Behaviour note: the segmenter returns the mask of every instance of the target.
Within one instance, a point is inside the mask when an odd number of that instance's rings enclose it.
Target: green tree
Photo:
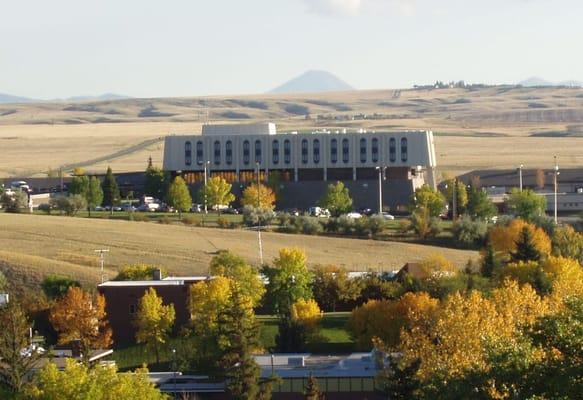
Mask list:
[[[329,184],[327,188],[326,192],[319,202],[320,206],[329,210],[332,216],[336,217],[349,212],[352,210],[353,201],[350,195],[348,188],[345,187],[343,183],[338,181],[336,184]]]
[[[28,194],[22,191],[18,190],[12,195],[9,195],[5,193],[0,197],[0,202],[5,211],[11,213],[20,213],[27,209],[29,205],[29,198]]]
[[[324,399],[324,395],[322,393],[319,388],[318,381],[311,373],[310,375],[307,384],[305,394],[305,399],[308,400],[322,400]]]
[[[421,208],[426,208],[428,213],[429,217],[439,217],[443,213],[445,206],[445,198],[439,191],[432,189],[429,185],[424,185],[421,187],[416,189],[411,199],[409,207],[411,212],[413,213]]]
[[[33,386],[28,391],[26,399],[37,400],[104,400],[121,399],[162,400],[169,399],[163,394],[148,380],[148,372],[145,368],[139,369],[131,373],[118,373],[115,367],[98,367],[92,368],[78,363],[73,360],[67,360],[65,369],[60,371],[54,363],[49,363],[39,371],[37,378]]]
[[[91,216],[91,210],[101,204],[103,200],[104,194],[102,189],[100,180],[94,176],[89,179],[88,187],[85,195],[85,199],[86,199],[89,216]]]
[[[160,268],[163,275],[165,274],[165,269],[146,264],[130,264],[128,265],[124,265],[119,271],[117,275],[114,279],[116,281],[124,281],[147,280],[152,280],[154,271]]]
[[[36,367],[42,354],[29,347],[29,331],[31,324],[22,308],[18,303],[12,301],[0,309],[0,345],[0,374],[3,382],[7,383],[11,391],[17,393],[21,392],[25,383],[27,382],[27,378]],[[26,348],[28,352],[23,352]]]
[[[50,275],[45,278],[41,284],[41,287],[45,295],[50,299],[56,300],[64,296],[68,292],[69,288],[74,287],[81,287],[80,282],[71,278],[57,275]]]
[[[216,207],[219,212],[220,210],[219,206],[228,206],[235,200],[235,196],[231,193],[232,185],[223,178],[218,176],[210,178],[205,186],[203,186],[199,192],[199,200],[204,203],[206,198],[206,204],[212,207]]]
[[[137,343],[144,343],[155,352],[156,362],[160,364],[159,351],[159,346],[166,342],[175,320],[175,312],[173,304],[163,305],[162,298],[158,296],[154,288],[150,287],[140,300],[135,323],[137,329],[136,336]]]
[[[416,207],[411,216],[411,226],[417,236],[421,239],[423,239],[436,236],[441,230],[440,223],[438,218],[431,215],[431,209],[425,205],[421,205]]]
[[[158,167],[153,166],[151,156],[148,160],[148,165],[145,172],[145,184],[144,193],[148,195],[153,196],[157,198],[163,198],[165,193],[166,193],[166,189],[168,178],[164,171]]]
[[[583,234],[576,232],[569,224],[564,226],[560,226],[555,229],[552,236],[552,251],[553,255],[558,256],[575,259],[579,261],[583,266]]]
[[[468,203],[468,194],[465,183],[457,179],[450,179],[445,182],[444,191],[445,198],[449,205],[449,209],[453,211],[453,195],[455,190],[456,198],[456,207],[457,215],[462,215],[466,210]]]
[[[78,176],[74,176],[68,186],[68,195],[81,195],[85,197],[89,187],[89,177],[83,175]]]
[[[536,246],[531,230],[526,226],[521,230],[520,235],[516,243],[516,250],[511,253],[511,260],[514,262],[525,261],[537,261],[541,259],[541,253]]]
[[[545,196],[540,195],[528,189],[521,191],[516,188],[512,190],[510,195],[506,202],[506,205],[509,211],[514,215],[526,221],[532,221],[537,217],[545,215],[546,205],[546,200]]]
[[[74,216],[81,210],[85,209],[87,206],[87,202],[84,196],[80,194],[74,194],[66,197],[62,196],[57,197],[49,199],[49,205],[52,207],[69,216]]]
[[[182,219],[182,213],[188,211],[192,206],[192,199],[187,185],[182,177],[176,176],[169,187],[167,196],[168,204],[176,209],[179,213],[179,218]]]
[[[0,271],[0,292],[6,291],[8,287],[8,281],[6,277],[2,271]]]
[[[361,287],[353,282],[349,277],[345,268],[330,266],[320,266],[314,269],[314,278],[312,286],[314,298],[324,311],[336,311],[336,307],[338,303],[356,300],[360,294]]]
[[[491,244],[488,244],[485,252],[482,259],[481,269],[480,271],[482,275],[486,277],[491,278],[494,274],[502,265],[498,258],[498,257],[494,248]]]
[[[497,208],[493,203],[488,197],[487,193],[483,190],[470,186],[468,196],[467,211],[468,215],[474,219],[478,219],[487,220],[497,215]]]
[[[110,207],[111,212],[113,215],[113,206],[118,204],[120,200],[120,193],[118,185],[115,176],[113,175],[111,167],[108,167],[106,174],[102,183],[103,199],[103,205]]]

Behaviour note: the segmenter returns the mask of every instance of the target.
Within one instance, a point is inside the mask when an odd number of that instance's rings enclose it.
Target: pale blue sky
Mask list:
[[[428,83],[437,79],[492,83],[516,82],[534,75],[553,81],[583,78],[581,42],[583,35],[583,2],[578,0],[211,0],[0,0],[0,92],[45,99],[112,92],[138,97],[262,93],[309,69],[327,69],[358,89],[408,87],[415,83]]]

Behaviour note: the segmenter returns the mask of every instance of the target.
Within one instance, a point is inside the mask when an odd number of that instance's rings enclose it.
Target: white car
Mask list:
[[[351,212],[346,214],[346,217],[352,219],[358,219],[362,217],[362,214],[361,214],[357,212]]]
[[[390,220],[394,220],[395,218],[394,216],[386,212],[384,212],[381,214],[383,219]]]

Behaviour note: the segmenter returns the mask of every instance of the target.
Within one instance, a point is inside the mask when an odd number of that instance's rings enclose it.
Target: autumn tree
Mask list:
[[[425,205],[418,205],[414,210],[411,215],[411,227],[417,236],[421,239],[425,239],[429,237],[433,237],[437,235],[440,231],[440,225],[439,221],[437,217],[432,217],[430,208]]]
[[[160,392],[148,378],[148,371],[144,369],[139,369],[132,373],[118,373],[116,367],[108,366],[98,366],[90,369],[87,365],[77,363],[73,360],[67,360],[64,370],[60,371],[54,363],[49,363],[40,370],[34,384],[27,392],[27,398],[33,400],[96,400],[127,399],[158,400],[164,400],[169,398]]]
[[[456,204],[456,211],[458,216],[463,214],[466,210],[468,203],[468,195],[465,183],[457,179],[450,179],[445,181],[444,190],[444,194],[445,198],[449,205],[449,209],[453,211],[453,202],[454,194],[455,192]]]
[[[214,176],[209,179],[206,185],[201,188],[198,195],[201,202],[205,202],[212,207],[216,207],[220,211],[220,206],[228,206],[235,200],[235,196],[231,193],[232,185],[223,178],[218,176]]]
[[[342,182],[339,181],[335,184],[329,184],[327,188],[326,192],[319,202],[320,206],[329,210],[332,216],[336,217],[349,212],[352,210],[353,201],[350,195],[348,188],[346,188]]]
[[[544,216],[546,208],[546,197],[538,194],[528,188],[522,191],[516,188],[512,190],[510,195],[506,202],[506,206],[511,213],[519,218],[527,221],[531,221],[538,217]]]
[[[409,206],[410,211],[413,213],[417,211],[421,208],[425,208],[428,214],[428,218],[433,217],[439,217],[443,213],[445,206],[445,197],[438,191],[433,189],[428,185],[424,185],[421,187],[416,189],[411,199]]]
[[[168,189],[167,198],[168,204],[176,209],[179,213],[179,218],[182,218],[182,213],[188,211],[192,206],[192,199],[187,185],[183,178],[179,176],[176,176],[170,185]]]
[[[39,360],[43,355],[30,346],[29,339],[29,330],[32,325],[23,309],[18,303],[12,301],[0,309],[0,346],[0,376],[3,382],[7,383],[11,391],[19,394],[27,381],[27,378],[36,367]]]
[[[162,298],[158,296],[154,288],[150,287],[139,301],[136,319],[134,323],[137,329],[136,336],[137,343],[145,343],[149,348],[154,350],[157,364],[160,364],[159,351],[159,346],[166,342],[175,320],[175,312],[173,304],[163,305]]]
[[[305,392],[305,397],[303,397],[307,400],[322,400],[325,398],[319,388],[318,381],[311,373],[310,375],[307,384]]]
[[[109,207],[112,213],[113,211],[113,206],[118,204],[121,198],[119,189],[116,178],[113,174],[111,167],[108,167],[106,174],[102,183],[103,199],[102,205]]]
[[[314,297],[318,304],[326,311],[336,311],[337,303],[356,300],[360,294],[361,288],[348,277],[348,273],[345,268],[329,265],[331,266],[319,266],[314,269],[314,277],[312,287]]]
[[[243,192],[241,202],[242,205],[256,208],[274,210],[276,197],[273,191],[270,187],[260,184],[253,183],[246,188]]]
[[[520,219],[514,219],[507,225],[498,224],[490,230],[488,237],[488,241],[496,252],[498,252],[503,259],[508,259],[512,253],[516,251],[516,245],[520,237],[521,232],[525,226],[530,230],[536,249],[543,255],[548,255],[551,251],[551,240],[543,229],[537,227]]]
[[[518,240],[516,242],[516,250],[510,254],[512,262],[527,261],[538,261],[541,257],[541,253],[537,247],[531,229],[525,225],[522,229],[519,236]]]
[[[322,318],[322,313],[316,301],[312,299],[307,300],[301,299],[292,305],[291,314],[291,323],[298,326],[298,332],[301,332],[300,343],[310,342],[319,339],[319,324]]]
[[[546,178],[544,170],[540,169],[537,169],[536,174],[536,184],[538,189],[544,189],[545,187],[546,182]]]
[[[88,363],[92,350],[108,348],[112,343],[111,337],[112,333],[109,327],[106,319],[105,304],[105,298],[101,295],[93,296],[77,287],[70,287],[66,295],[56,302],[50,312],[49,318],[54,328],[59,334],[58,344],[67,344],[77,341],[81,352],[81,358],[84,363]]]
[[[552,237],[552,251],[553,255],[575,259],[582,263],[583,263],[583,234],[576,232],[572,226],[568,225],[555,227]]]

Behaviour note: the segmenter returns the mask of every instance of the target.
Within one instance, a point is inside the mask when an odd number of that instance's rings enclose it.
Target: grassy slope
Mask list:
[[[164,266],[172,273],[182,275],[206,273],[210,260],[217,250],[228,249],[243,256],[251,263],[258,263],[257,236],[254,232],[239,230],[224,230],[152,223],[33,215],[19,215],[0,213],[0,268],[12,270],[21,274],[25,268],[33,284],[49,273],[57,271],[87,281],[99,281],[99,271],[94,249],[107,248],[111,250],[106,259],[108,277],[112,278],[116,269],[125,264],[138,262]],[[337,264],[352,270],[362,270],[373,269],[392,270],[400,268],[406,262],[419,260],[432,254],[440,253],[461,267],[469,258],[477,256],[476,252],[405,243],[269,233],[263,233],[264,256],[267,261],[273,260],[281,247],[298,247],[306,250],[310,264]]]

